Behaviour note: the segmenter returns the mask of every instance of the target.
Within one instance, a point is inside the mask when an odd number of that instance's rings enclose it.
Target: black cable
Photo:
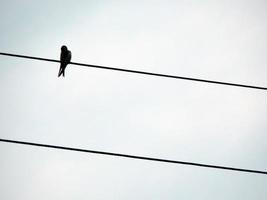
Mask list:
[[[3,139],[0,138],[0,142],[13,143],[18,144],[35,146],[42,147],[57,149],[59,149],[73,151],[88,153],[99,154],[112,156],[121,157],[127,158],[144,160],[161,162],[177,164],[188,165],[202,167],[219,169],[226,170],[238,171],[242,172],[253,173],[263,174],[267,175],[267,171],[262,171],[246,169],[229,167],[212,165],[204,164],[189,162],[180,161],[155,158],[141,156],[129,155],[125,154],[108,152],[91,150],[76,148],[62,146],[58,146],[45,144],[36,143],[19,141]]]
[[[131,70],[127,69],[110,67],[95,65],[79,63],[71,62],[70,64],[88,67],[98,68],[103,69],[119,71],[148,75],[169,78],[179,79],[193,81],[209,83],[216,84],[232,86],[248,88],[253,89],[267,90],[267,88],[265,87],[256,86],[240,84],[234,83],[224,82],[209,80],[194,78],[186,77],[171,75],[155,73],[143,71]],[[36,57],[21,55],[6,53],[1,53],[0,51],[0,55],[17,57],[31,59],[46,61],[53,62],[60,62],[59,60],[49,59],[44,58]]]

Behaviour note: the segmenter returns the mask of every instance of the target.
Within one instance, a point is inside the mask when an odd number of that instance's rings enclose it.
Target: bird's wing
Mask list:
[[[66,59],[68,63],[71,61],[71,57],[72,57],[71,51],[68,51],[68,54]]]

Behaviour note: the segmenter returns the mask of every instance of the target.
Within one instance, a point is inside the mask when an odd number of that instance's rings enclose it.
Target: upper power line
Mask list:
[[[70,64],[82,66],[96,68],[111,70],[120,71],[124,72],[140,74],[147,75],[162,77],[169,78],[187,80],[192,81],[203,82],[207,83],[225,85],[239,87],[254,89],[265,90],[267,90],[267,87],[262,87],[258,86],[248,85],[234,83],[217,81],[202,79],[187,77],[172,75],[156,73],[143,71],[133,70],[121,68],[118,68],[103,66],[88,64],[79,63],[73,62],[68,63]],[[29,59],[33,59],[38,60],[53,62],[61,62],[58,60],[50,59],[37,57],[29,56],[14,54],[0,52],[0,55],[17,57]]]
[[[0,138],[0,142],[11,143],[34,146],[41,147],[56,149],[66,150],[80,152],[98,154],[106,155],[111,156],[127,158],[143,160],[154,161],[160,162],[177,164],[194,166],[201,167],[219,169],[223,170],[227,170],[243,172],[252,173],[263,174],[267,175],[267,171],[262,171],[247,169],[230,167],[213,165],[197,163],[181,161],[156,158],[140,156],[132,155],[117,153],[109,152],[99,151],[84,149],[68,147],[63,146],[59,146],[44,144],[28,142],[11,140],[3,139]]]

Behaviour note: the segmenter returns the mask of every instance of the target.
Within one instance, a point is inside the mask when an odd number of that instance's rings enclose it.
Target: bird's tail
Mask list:
[[[62,69],[62,72],[64,78],[65,76],[65,69],[66,68]]]
[[[62,63],[61,63],[58,74],[58,77],[60,77],[63,72],[63,67]]]
[[[58,77],[62,76],[60,75],[62,74],[65,78],[65,71],[66,65],[62,63],[61,62],[58,74]]]

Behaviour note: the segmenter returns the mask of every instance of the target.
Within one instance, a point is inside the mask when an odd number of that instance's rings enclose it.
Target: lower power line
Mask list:
[[[98,154],[112,156],[127,158],[143,160],[160,162],[178,164],[184,165],[188,165],[200,167],[211,168],[225,170],[237,171],[242,172],[252,173],[263,174],[267,175],[267,171],[262,171],[247,169],[238,168],[222,166],[213,165],[197,163],[181,161],[164,159],[148,157],[132,155],[117,153],[109,152],[99,151],[84,149],[68,147],[63,146],[59,146],[44,144],[28,142],[11,140],[3,139],[0,138],[0,142],[11,143],[17,144],[34,146],[41,147],[64,150],[80,152]]]

